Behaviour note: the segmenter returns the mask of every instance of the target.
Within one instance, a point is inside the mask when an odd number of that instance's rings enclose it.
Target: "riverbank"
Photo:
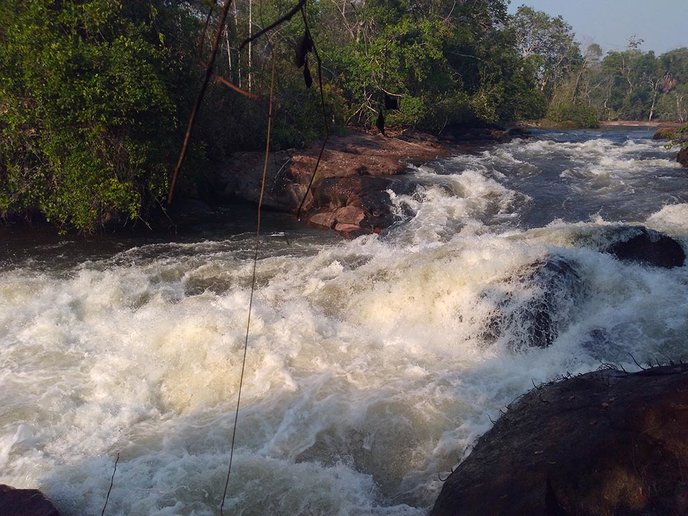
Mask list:
[[[618,120],[616,121],[601,121],[600,124],[601,127],[669,127],[678,128],[682,127],[686,124],[680,122],[662,121],[622,121]]]

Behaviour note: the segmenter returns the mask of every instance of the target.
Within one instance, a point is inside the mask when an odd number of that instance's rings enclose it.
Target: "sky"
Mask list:
[[[583,50],[591,43],[598,43],[605,52],[625,49],[631,36],[642,38],[644,42],[640,48],[644,51],[652,50],[658,55],[675,48],[688,47],[688,0],[512,0],[508,11],[513,14],[519,6],[524,4],[553,16],[561,15],[572,27]]]

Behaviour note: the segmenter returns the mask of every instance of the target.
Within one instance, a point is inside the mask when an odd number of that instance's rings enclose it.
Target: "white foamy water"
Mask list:
[[[414,195],[394,198],[401,220],[384,235],[319,245],[300,238],[266,238],[257,267],[258,276],[232,476],[225,508],[232,514],[420,515],[431,507],[445,477],[508,403],[536,384],[567,374],[593,370],[608,362],[637,370],[637,363],[688,359],[688,268],[661,269],[620,262],[598,250],[618,222],[637,222],[667,233],[688,245],[688,184],[675,168],[661,164],[665,151],[648,140],[593,137],[567,143],[548,141],[517,142],[417,169],[425,186]],[[107,493],[116,455],[120,456],[107,514],[217,514],[224,486],[244,340],[252,263],[248,236],[204,242],[146,245],[68,267],[54,268],[23,262],[0,271],[0,483],[43,489],[65,515],[100,514]],[[586,184],[585,174],[574,180],[561,175],[565,169],[592,170],[610,157],[654,162],[644,168],[652,178],[669,177],[674,201],[650,184],[643,191],[643,210],[627,210],[633,199],[615,198],[589,178],[587,194],[619,218],[577,202]],[[543,288],[526,272],[554,255],[571,264],[579,281],[574,293],[562,288],[553,293],[558,332],[549,348],[530,347],[527,318],[518,318]],[[497,313],[514,315],[500,335],[489,335]],[[639,173],[635,165],[616,168],[628,177]],[[555,202],[553,192],[569,195]]]

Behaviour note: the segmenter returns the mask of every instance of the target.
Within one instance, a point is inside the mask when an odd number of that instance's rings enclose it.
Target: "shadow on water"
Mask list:
[[[67,234],[61,236],[55,228],[46,224],[38,225],[18,224],[0,225],[0,270],[24,267],[40,270],[64,271],[86,261],[102,260],[134,248],[155,244],[186,243],[223,240],[229,238],[253,240],[256,229],[256,208],[254,204],[238,202],[215,210],[211,220],[177,225],[166,228],[151,230],[141,223],[134,228],[108,232],[103,231],[94,235]],[[264,210],[262,216],[262,235],[282,236],[286,239],[304,239],[326,243],[341,240],[335,233],[309,227],[299,222],[290,214]]]

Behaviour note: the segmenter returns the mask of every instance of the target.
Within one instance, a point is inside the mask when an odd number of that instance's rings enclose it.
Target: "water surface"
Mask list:
[[[686,267],[666,270],[619,262],[597,248],[610,226],[639,223],[664,232],[688,246],[688,174],[673,161],[675,152],[650,139],[649,129],[539,132],[534,138],[481,149],[409,170],[425,185],[413,195],[392,197],[399,221],[385,233],[347,241],[274,219],[263,238],[234,464],[225,507],[233,514],[421,515],[432,505],[445,477],[507,404],[536,384],[613,363],[634,371],[639,363],[688,359],[688,272]],[[252,229],[232,226],[170,241],[113,240],[89,245],[77,240],[13,243],[0,258],[0,483],[43,489],[65,515],[98,514],[102,509],[117,453],[120,457],[107,514],[217,514],[224,485],[243,348],[252,265]],[[512,304],[533,295],[542,286],[523,280],[523,270],[553,254],[575,264],[586,293],[561,317],[559,334],[549,349],[531,348],[519,320],[495,340],[485,336],[507,292]]]

